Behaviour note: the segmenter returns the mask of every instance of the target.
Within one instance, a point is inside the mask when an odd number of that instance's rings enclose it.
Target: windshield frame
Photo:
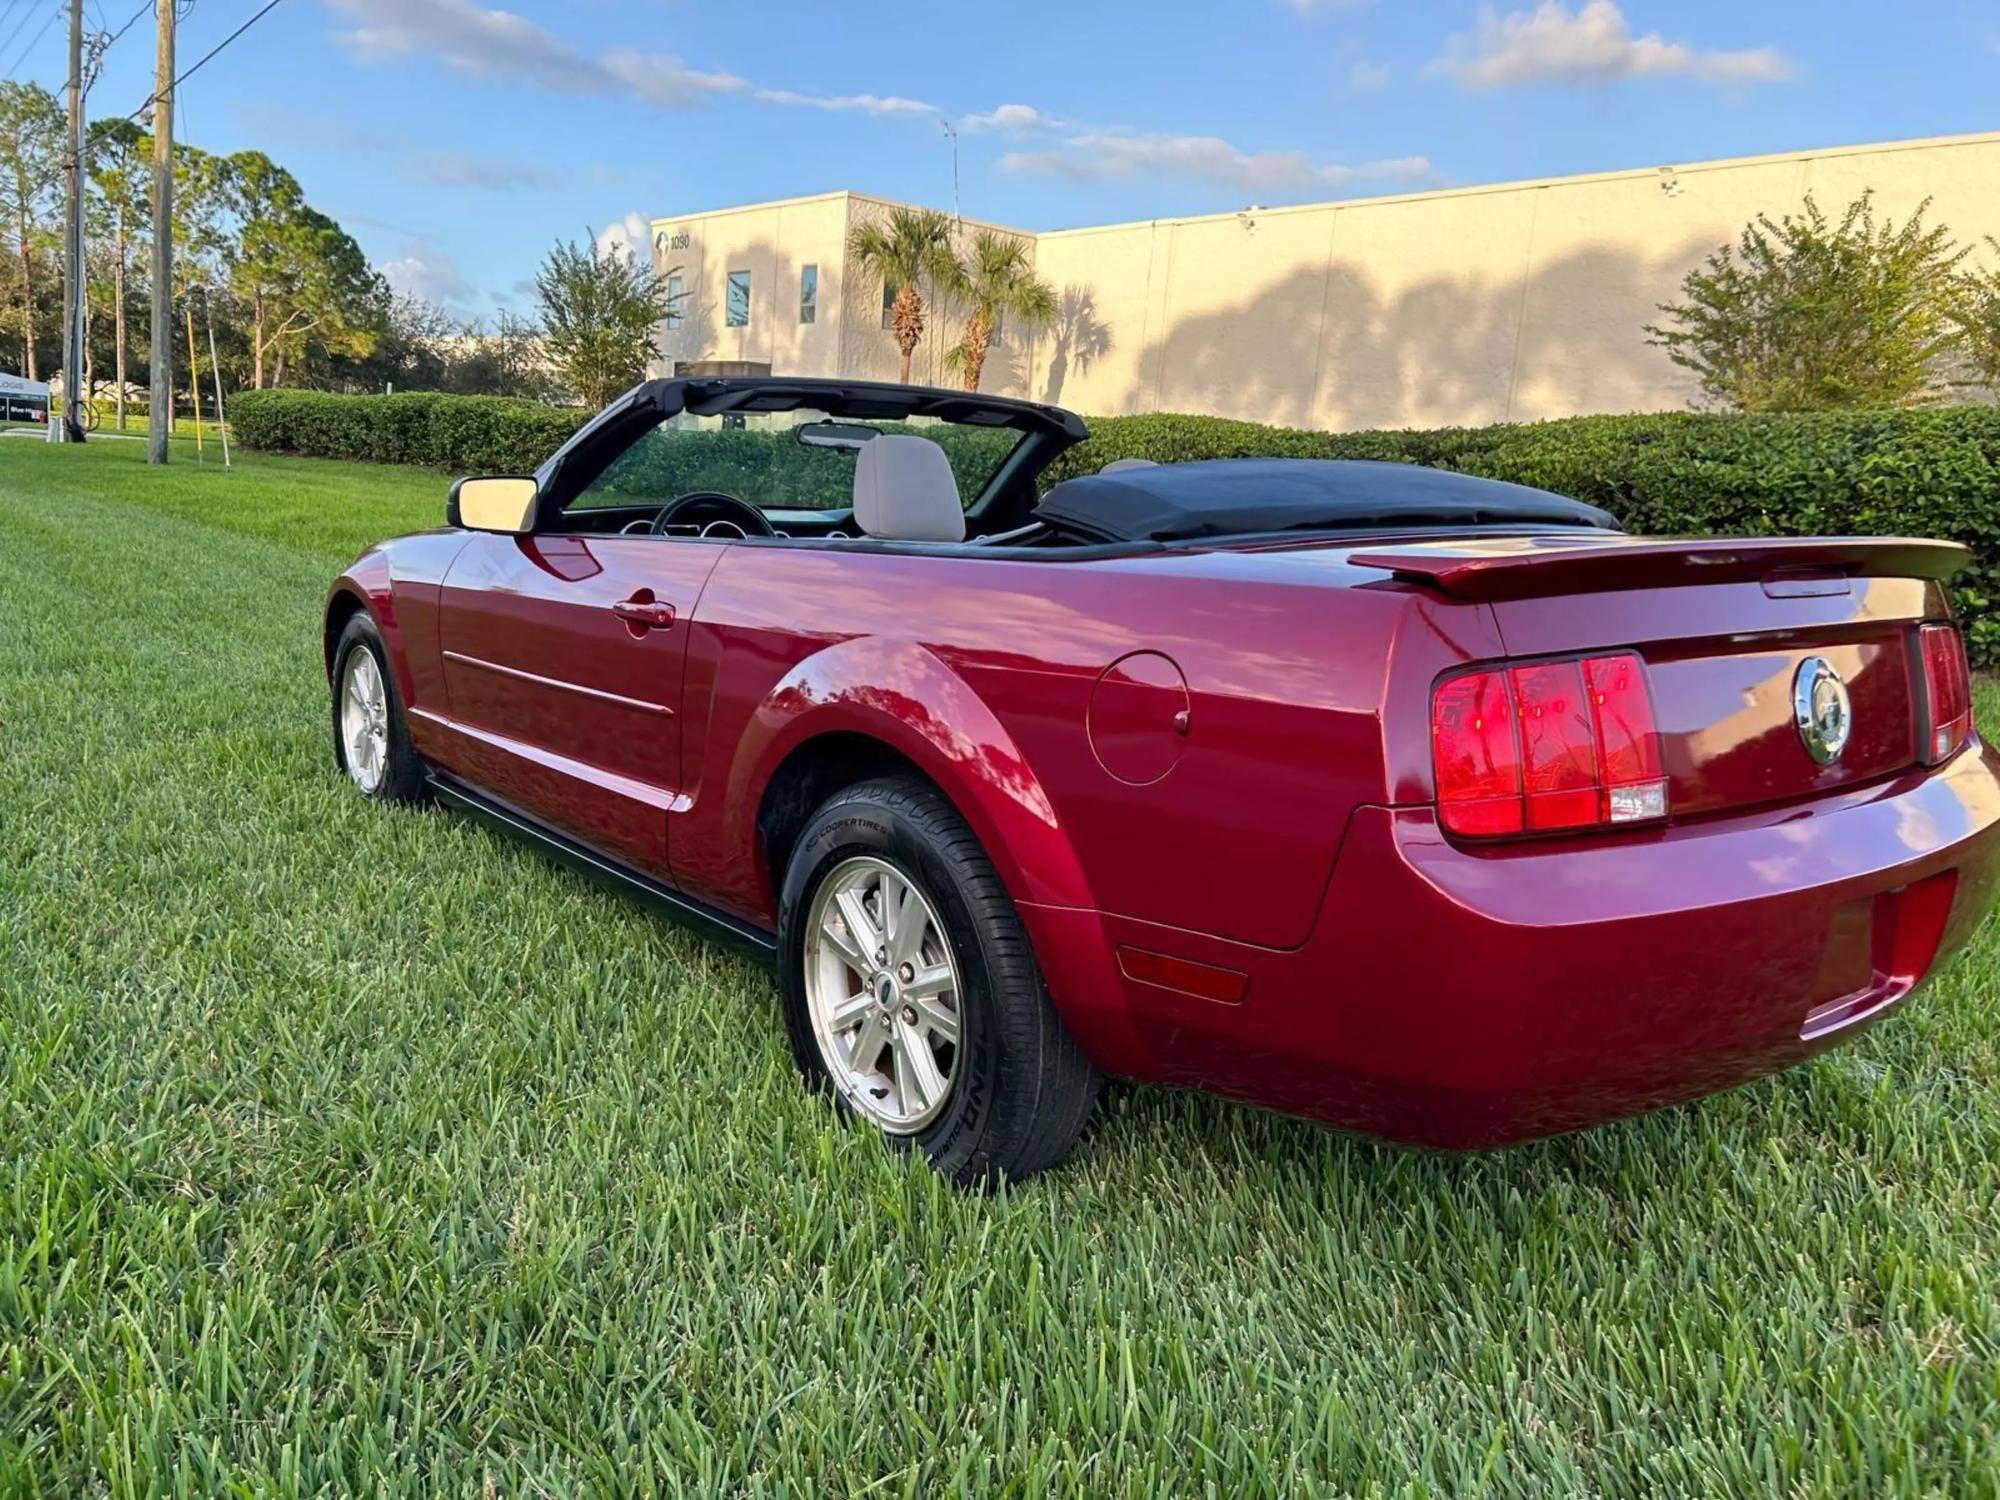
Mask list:
[[[1083,420],[1063,409],[1008,398],[934,388],[832,380],[742,377],[648,381],[620,396],[584,426],[536,471],[537,493],[531,530],[548,529],[609,466],[664,422],[684,412],[698,416],[808,410],[838,419],[903,421],[913,417],[932,417],[958,425],[1017,430],[1023,436],[966,507],[968,526],[975,525],[1001,497],[1028,485],[1062,452],[1089,437]],[[824,517],[839,515],[844,507],[807,513]],[[773,518],[791,513],[771,510]]]

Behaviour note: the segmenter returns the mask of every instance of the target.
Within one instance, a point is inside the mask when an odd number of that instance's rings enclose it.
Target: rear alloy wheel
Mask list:
[[[805,934],[804,982],[820,1056],[842,1097],[891,1134],[913,1134],[935,1119],[949,1102],[961,1034],[958,968],[941,922],[917,885],[894,865],[870,854],[846,859],[820,880]]]
[[[813,816],[794,849],[781,894],[780,947],[786,1016],[795,1056],[803,1072],[899,1144],[919,1149],[947,1176],[966,1185],[1028,1176],[1061,1160],[1080,1135],[1097,1093],[1098,1077],[1058,1019],[1009,896],[976,838],[944,797],[922,781],[898,778],[865,783],[836,794]]]
[[[348,621],[336,645],[332,714],[336,762],[358,789],[366,796],[399,802],[416,802],[424,796],[424,766],[410,746],[399,697],[378,630],[367,613],[357,613]]]

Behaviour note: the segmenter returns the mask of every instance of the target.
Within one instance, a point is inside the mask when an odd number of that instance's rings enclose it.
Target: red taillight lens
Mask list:
[[[1971,726],[1971,686],[1963,639],[1956,625],[1930,624],[1920,628],[1920,642],[1928,705],[1928,726],[1924,758],[1933,765],[1950,757],[1967,741]]]
[[[1533,664],[1477,671],[1446,679],[1434,690],[1432,731],[1440,821],[1450,833],[1484,837],[1642,821],[1666,816],[1666,783],[1661,774],[1657,731],[1643,663],[1635,653]]]
[[[1534,831],[1586,826],[1598,821],[1600,805],[1595,738],[1579,662],[1540,663],[1511,670],[1510,678],[1520,715],[1527,827]]]
[[[1433,703],[1433,744],[1441,818],[1448,829],[1463,835],[1492,835],[1519,832],[1523,827],[1520,757],[1513,706],[1503,671],[1482,671],[1454,677],[1437,686]]]
[[[1628,653],[1590,659],[1582,663],[1591,696],[1604,793],[1602,819],[1612,824],[1661,818],[1667,814],[1666,782],[1662,774],[1656,723],[1644,665],[1638,656]]]

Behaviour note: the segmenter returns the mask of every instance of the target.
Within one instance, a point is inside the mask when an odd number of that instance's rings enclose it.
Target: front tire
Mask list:
[[[357,612],[346,624],[335,646],[332,686],[332,724],[336,763],[363,795],[395,803],[414,803],[423,800],[426,789],[424,764],[411,747],[397,684],[377,627],[365,612]]]
[[[899,1145],[920,1150],[942,1174],[964,1185],[1029,1177],[1067,1156],[1087,1122],[1100,1080],[1055,1013],[1019,918],[984,849],[945,798],[913,777],[860,783],[833,796],[811,819],[795,847],[784,880],[780,906],[781,981],[788,1031],[796,1061],[806,1076]]]

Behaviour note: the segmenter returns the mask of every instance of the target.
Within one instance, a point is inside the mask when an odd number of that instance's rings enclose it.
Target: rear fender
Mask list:
[[[843,733],[869,736],[909,759],[940,787],[973,829],[1015,901],[1085,907],[1093,904],[1081,865],[1038,779],[1014,740],[970,684],[934,653],[913,643],[859,636],[823,649],[797,664],[768,694],[744,727],[727,793],[729,848],[755,847],[757,810],[775,772],[792,752],[816,737]]]

